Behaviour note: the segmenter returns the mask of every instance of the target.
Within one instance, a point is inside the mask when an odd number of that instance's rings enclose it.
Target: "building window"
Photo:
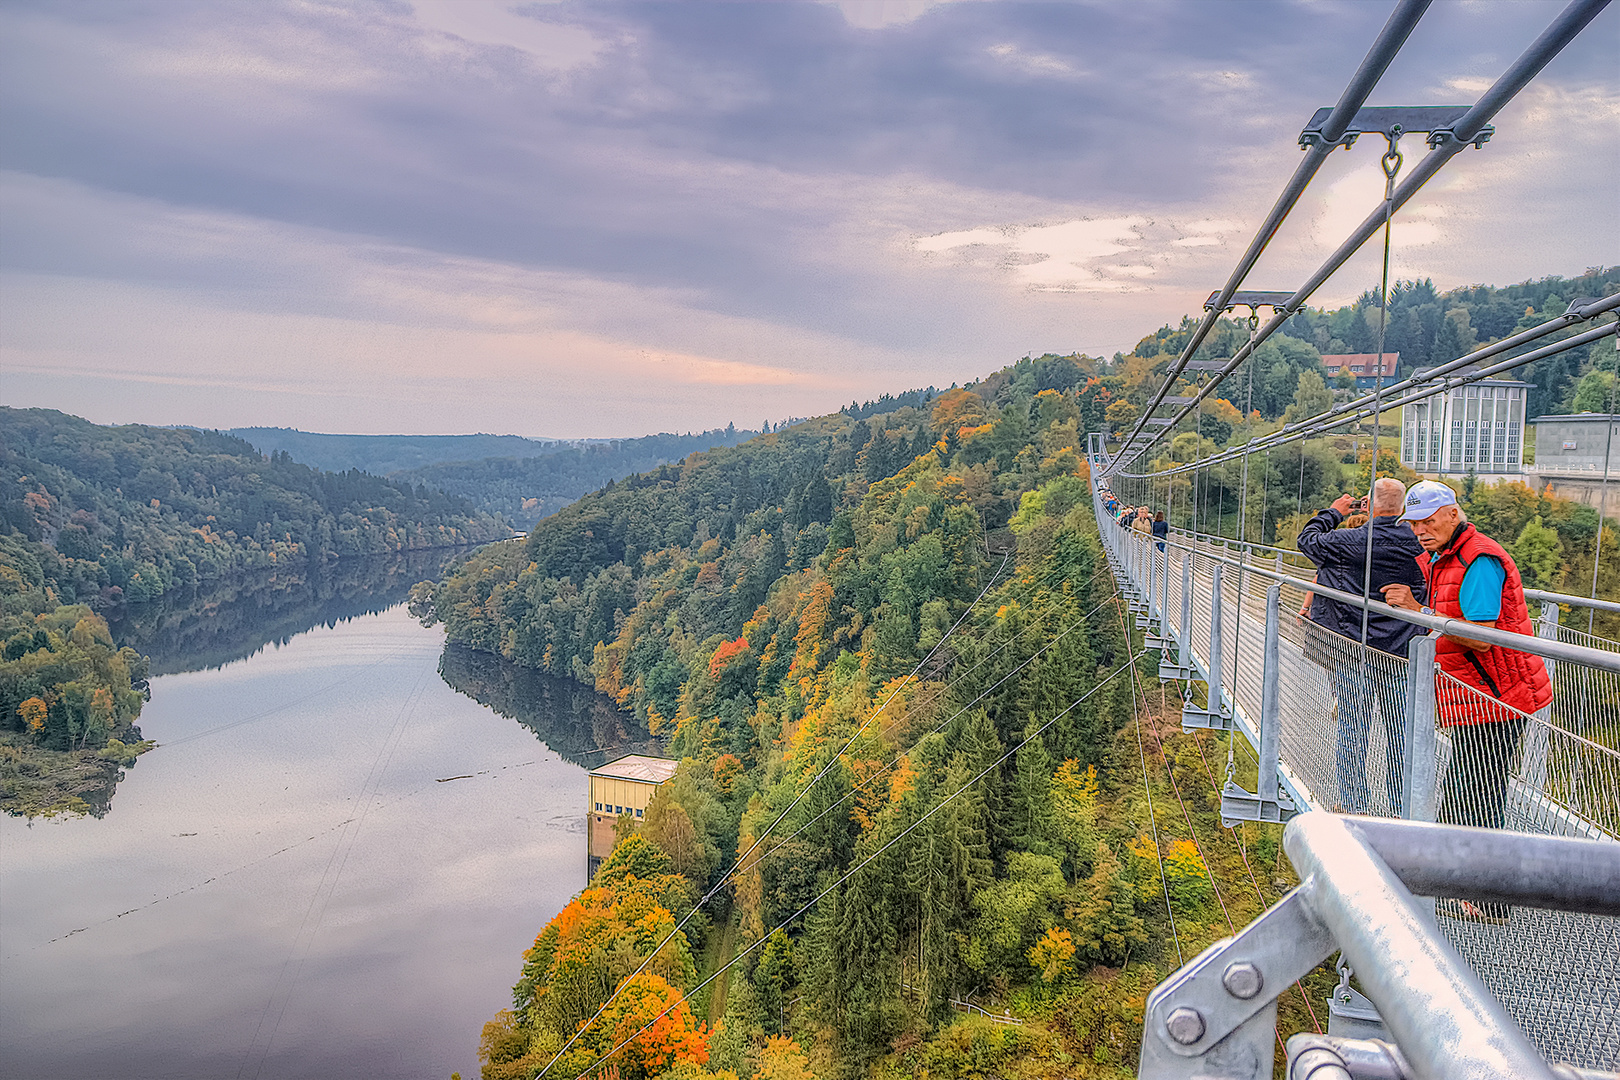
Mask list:
[[[644,810],[638,807],[635,811],[635,816],[638,818],[642,818],[644,814]]]
[[[615,814],[623,814],[624,810],[623,806],[615,806]]]
[[[603,811],[603,804],[599,801],[595,803],[595,809],[598,813]]]

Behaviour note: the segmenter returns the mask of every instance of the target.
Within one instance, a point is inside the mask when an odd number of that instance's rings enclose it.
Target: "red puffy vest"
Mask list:
[[[1427,581],[1430,604],[1441,617],[1462,618],[1459,595],[1468,566],[1480,555],[1491,555],[1501,562],[1505,571],[1501,610],[1496,629],[1534,636],[1518,569],[1501,545],[1479,533],[1472,524],[1465,524],[1432,561],[1426,553],[1417,559]],[[1437,661],[1442,670],[1457,680],[1524,713],[1533,713],[1552,702],[1552,687],[1541,657],[1497,646],[1479,653],[1444,635],[1436,643]],[[1437,707],[1442,725],[1469,725],[1503,720],[1509,714],[1444,680],[1437,680]]]

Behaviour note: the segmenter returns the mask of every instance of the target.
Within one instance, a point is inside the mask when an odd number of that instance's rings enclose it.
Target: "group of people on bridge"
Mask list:
[[[1117,525],[1151,535],[1156,538],[1158,550],[1165,551],[1165,540],[1170,530],[1164,511],[1153,512],[1151,507],[1122,505],[1104,485],[1103,490],[1106,509]]]
[[[1377,478],[1369,502],[1345,494],[1307,520],[1297,539],[1298,548],[1316,568],[1316,585],[1381,601],[1388,606],[1530,636],[1535,635],[1520,573],[1508,551],[1469,522],[1452,488],[1436,481],[1419,481],[1408,488],[1399,479]],[[1552,702],[1551,678],[1541,657],[1452,632],[1440,635],[1435,646],[1437,720],[1449,736],[1452,755],[1442,783],[1437,817],[1441,822],[1491,828],[1504,827],[1511,771],[1527,717]],[[1429,632],[1423,626],[1380,611],[1311,592],[1298,614],[1307,629],[1306,656],[1318,659],[1330,676],[1337,713],[1335,761],[1340,812],[1364,814],[1374,810],[1367,774],[1370,733],[1376,716],[1384,733],[1383,787],[1389,813],[1401,813],[1407,691],[1406,663],[1376,663],[1372,651],[1407,660],[1410,641]],[[1123,503],[1103,480],[1098,486],[1105,510],[1119,527],[1151,534],[1162,552],[1169,529],[1163,512]],[[1447,901],[1446,913],[1478,921],[1505,922],[1507,909],[1465,901]]]
[[[1369,520],[1355,528],[1339,528],[1356,507],[1354,497],[1346,494],[1308,520],[1298,536],[1298,548],[1316,566],[1319,586],[1381,599],[1392,607],[1534,636],[1520,572],[1505,549],[1469,522],[1452,488],[1436,481],[1419,481],[1408,490],[1397,478],[1379,478],[1373,485]],[[1443,674],[1436,686],[1437,719],[1451,738],[1451,761],[1441,788],[1440,821],[1498,829],[1504,825],[1509,776],[1527,716],[1551,703],[1553,687],[1541,657],[1481,641],[1461,633],[1445,633],[1436,641],[1436,663]],[[1400,808],[1406,693],[1404,664],[1393,664],[1375,674],[1367,662],[1347,658],[1331,666],[1338,717],[1336,764],[1342,812],[1366,813],[1370,799],[1365,767],[1374,709],[1381,714],[1386,750],[1384,777],[1391,808]],[[1314,625],[1375,650],[1405,659],[1411,639],[1427,633],[1421,625],[1315,594],[1299,614]],[[1507,913],[1493,905],[1454,900],[1451,913],[1482,921],[1503,922]]]

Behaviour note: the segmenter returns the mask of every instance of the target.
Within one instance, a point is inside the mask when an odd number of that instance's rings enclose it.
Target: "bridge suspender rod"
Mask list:
[[[1380,412],[1414,403],[1616,334],[1619,323],[1610,323],[1456,378],[1437,378],[1435,373],[1427,373],[1423,379],[1407,379],[1397,386],[1417,389],[1400,397],[1386,399],[1377,405]],[[1335,416],[1302,428],[1302,421],[1245,445],[1227,450],[1208,458],[1148,474],[1122,472],[1118,474],[1128,478],[1140,478],[1144,475],[1171,476],[1233,460],[1255,450],[1274,448],[1327,432],[1365,418],[1373,413],[1370,406],[1351,414]],[[1451,370],[1473,360],[1476,354],[1446,366]],[[1491,345],[1491,353],[1502,351]]]
[[[1261,343],[1278,330],[1306,300],[1382,227],[1386,212],[1392,213],[1408,202],[1437,171],[1478,136],[1483,127],[1608,5],[1609,0],[1573,0],[1552,24],[1450,129],[1430,133],[1431,150],[1395,190],[1387,207],[1380,205],[1305,283],[1275,312],[1255,341],[1239,350],[1221,371],[1166,425],[1159,426],[1130,456],[1131,462],[1141,457],[1225,379]],[[1155,408],[1184,364],[1177,365],[1154,401]],[[1131,438],[1144,428],[1151,409],[1146,410]],[[1126,463],[1122,452],[1113,470]]]
[[[1128,445],[1140,432],[1224,312],[1231,299],[1320,168],[1338,144],[1352,120],[1433,0],[1401,0],[1351,79],[1335,108],[1323,125],[1320,138],[1309,145],[1305,155],[1221,291],[1216,295],[1164,382],[1123,445]]]

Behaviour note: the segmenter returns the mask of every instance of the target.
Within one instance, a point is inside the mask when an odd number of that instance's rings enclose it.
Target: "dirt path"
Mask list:
[[[717,971],[733,960],[737,946],[737,926],[734,918],[729,918],[724,926],[715,928],[711,933],[705,949],[704,964],[706,970],[710,972]],[[711,984],[708,1012],[708,1021],[712,1025],[724,1016],[729,987],[730,973],[726,972]]]

